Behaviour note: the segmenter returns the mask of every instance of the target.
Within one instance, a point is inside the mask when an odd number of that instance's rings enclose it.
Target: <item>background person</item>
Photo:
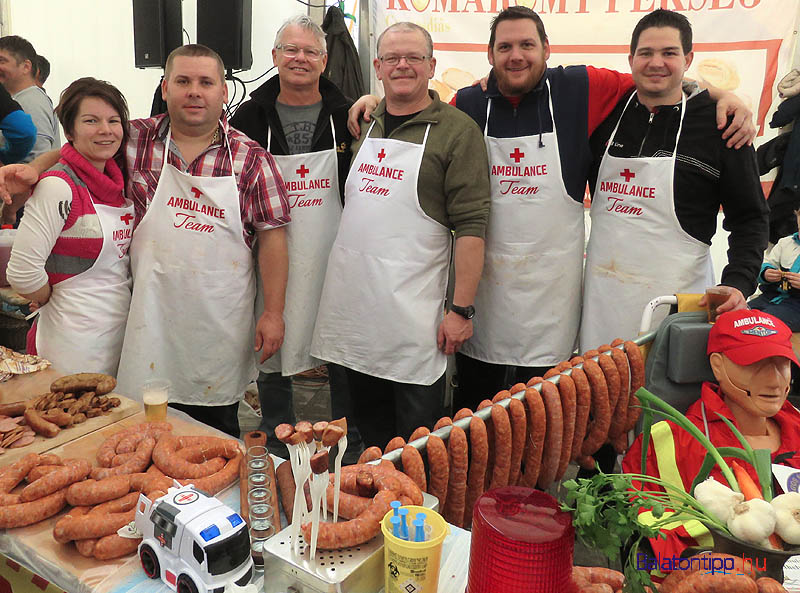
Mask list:
[[[41,177],[29,201],[15,240],[7,271],[8,280],[17,292],[41,305],[28,337],[28,353],[37,353],[50,361],[62,373],[95,372],[116,375],[131,295],[131,280],[128,251],[133,227],[133,204],[125,199],[123,175],[115,160],[127,136],[128,110],[124,97],[113,85],[91,78],[80,78],[63,91],[57,111],[68,141],[61,149],[59,162]]]
[[[7,164],[17,163],[24,160],[36,141],[36,129],[30,115],[24,112],[19,104],[13,100],[7,90],[0,84],[0,131],[5,141],[0,149],[0,163]]]
[[[770,251],[762,265],[758,280],[761,294],[747,303],[750,308],[766,312],[782,320],[793,332],[800,331],[800,238],[796,232],[791,235],[781,238]],[[796,219],[800,224],[800,209],[794,211]]]
[[[35,145],[20,162],[29,162],[43,153],[58,149],[61,144],[57,118],[54,112],[52,101],[45,91],[36,84],[35,75],[37,71],[37,54],[30,41],[15,35],[0,37],[0,83],[32,118],[37,133]],[[2,221],[6,224],[17,224],[21,208],[27,198],[27,194],[19,194],[14,196],[11,203],[2,209]]]
[[[231,120],[231,125],[248,135],[272,154],[289,189],[292,223],[287,228],[289,267],[284,313],[286,332],[280,351],[259,365],[258,388],[262,419],[259,429],[266,432],[270,450],[277,455],[287,447],[274,436],[274,428],[282,423],[296,424],[293,402],[292,375],[320,366],[324,363],[310,355],[310,346],[329,255],[341,217],[345,181],[350,162],[352,138],[346,126],[347,112],[351,104],[333,83],[321,75],[327,64],[325,33],[309,17],[302,15],[290,18],[277,31],[272,57],[279,73],[250,94],[250,99],[239,107]],[[360,436],[355,426],[345,370],[330,362],[327,366],[333,418],[348,417],[348,450],[357,457],[360,446]],[[257,294],[257,311],[264,299],[260,289]]]
[[[43,153],[57,148],[61,145],[57,118],[50,97],[36,84],[37,54],[29,41],[16,35],[0,37],[0,82],[12,96],[32,118],[37,130],[37,140],[32,150],[24,162],[28,162]]]
[[[35,80],[38,87],[43,88],[45,83],[49,77],[51,68],[50,63],[43,55],[37,53],[36,60],[36,71]]]

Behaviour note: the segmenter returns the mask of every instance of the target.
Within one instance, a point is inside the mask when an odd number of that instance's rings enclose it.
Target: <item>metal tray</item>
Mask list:
[[[310,550],[300,534],[299,554],[292,553],[291,528],[287,527],[268,540],[264,546],[264,593],[376,593],[384,587],[383,558],[383,535],[379,534],[374,539],[359,546],[335,550],[318,550],[313,562],[309,557]],[[423,492],[423,506],[438,511],[438,498]]]

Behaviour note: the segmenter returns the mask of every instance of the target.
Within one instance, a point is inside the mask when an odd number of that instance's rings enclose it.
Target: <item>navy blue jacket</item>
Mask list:
[[[536,135],[553,131],[553,120],[550,114],[545,76],[550,84],[555,115],[562,174],[568,194],[579,203],[583,201],[592,159],[589,137],[590,102],[589,97],[590,82],[587,67],[583,66],[548,68],[535,88],[523,97],[516,108],[500,93],[494,73],[490,74],[486,92],[478,85],[459,90],[456,96],[455,106],[472,117],[483,131],[485,125],[487,102],[492,99],[492,108],[487,135],[494,137],[506,138]],[[599,110],[610,111],[616,103],[615,99],[608,105],[598,105]],[[615,84],[609,92],[613,95],[621,91]]]

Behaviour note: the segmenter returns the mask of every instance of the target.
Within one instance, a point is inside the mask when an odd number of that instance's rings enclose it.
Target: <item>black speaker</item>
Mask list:
[[[197,0],[197,37],[198,43],[205,45],[216,51],[221,57],[227,69],[246,70],[250,68],[253,62],[251,44],[252,18],[252,0],[231,0],[227,1],[213,0]]]
[[[163,68],[170,52],[182,44],[182,23],[181,0],[133,0],[133,15],[135,58],[135,67],[140,68]]]

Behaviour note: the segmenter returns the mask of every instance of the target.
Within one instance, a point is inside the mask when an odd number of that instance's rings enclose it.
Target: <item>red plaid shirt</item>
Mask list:
[[[273,157],[254,141],[230,126],[223,115],[222,132],[230,147],[239,194],[239,202],[245,240],[248,246],[252,246],[256,231],[282,226],[290,221],[290,209],[285,186]],[[131,120],[126,151],[126,161],[128,176],[127,195],[133,200],[137,224],[141,220],[155,193],[163,164],[164,147],[168,129],[168,116],[160,115],[153,118]],[[218,142],[211,145],[188,166],[180,155],[175,145],[172,141],[168,157],[168,163],[182,171],[195,176],[229,176],[231,172],[230,160],[223,142]]]

